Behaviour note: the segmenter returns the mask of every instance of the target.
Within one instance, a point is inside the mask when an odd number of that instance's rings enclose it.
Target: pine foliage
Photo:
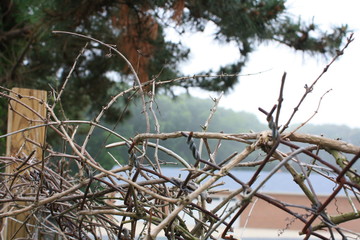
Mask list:
[[[204,77],[178,84],[184,87],[194,86],[213,91],[225,91],[232,88],[239,79],[237,76],[225,76],[229,74],[239,73],[246,64],[252,51],[260,44],[271,41],[276,41],[297,50],[315,54],[329,55],[335,52],[343,40],[348,26],[336,26],[331,33],[323,31],[314,22],[308,23],[289,17],[283,0],[249,0],[245,1],[231,0],[225,1],[209,0],[138,0],[134,1],[86,0],[79,1],[61,0],[42,1],[38,0],[3,0],[0,5],[1,18],[0,23],[0,84],[9,88],[15,86],[57,90],[64,82],[75,57],[85,44],[84,40],[74,37],[54,35],[51,30],[59,30],[75,32],[90,36],[115,46],[125,55],[136,69],[141,83],[154,78],[158,81],[167,80],[181,75],[178,69],[179,64],[188,58],[189,50],[179,42],[175,43],[165,40],[165,28],[175,28],[179,33],[203,31],[207,23],[212,22],[218,27],[213,37],[221,43],[236,42],[241,57],[235,62],[221,68],[218,72],[225,77],[216,79]],[[68,114],[74,116],[105,103],[112,91],[132,83],[133,78],[126,64],[106,49],[92,42],[87,48],[86,53],[79,61],[77,69],[70,82],[71,87],[63,101],[64,109],[72,109]],[[75,109],[71,103],[75,99],[82,103],[82,109]],[[116,82],[108,72],[117,73],[118,78]],[[211,73],[209,69],[204,75]]]

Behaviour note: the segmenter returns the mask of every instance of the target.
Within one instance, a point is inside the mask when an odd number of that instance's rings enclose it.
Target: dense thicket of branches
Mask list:
[[[209,99],[203,99],[189,96],[185,94],[174,97],[162,95],[157,95],[155,103],[158,114],[157,118],[162,132],[173,132],[185,129],[189,131],[200,131],[204,125],[204,121],[208,116],[212,107],[212,101]],[[254,114],[243,112],[236,112],[222,107],[218,107],[216,113],[213,117],[207,131],[216,132],[221,131],[231,133],[252,131],[257,132],[266,129],[266,123],[261,122]],[[108,153],[110,152],[120,163],[126,163],[128,156],[126,151],[121,151],[117,148],[110,149],[100,148],[97,146],[104,146],[109,143],[117,141],[117,137],[109,134],[105,131],[99,128],[94,130],[94,138],[90,141],[88,146],[89,152],[92,156],[96,156],[95,160],[101,164],[105,169],[110,169],[116,164]],[[299,132],[325,136],[331,139],[336,139],[340,138],[345,141],[355,145],[360,145],[360,128],[353,128],[343,125],[328,124],[322,125],[315,125],[310,123],[299,130]],[[115,126],[114,123],[104,122],[103,125],[117,132],[121,132],[124,137],[129,138],[133,136],[134,132],[146,132],[145,120],[145,116],[138,114],[142,112],[141,102],[134,99],[129,105],[128,109],[132,114]],[[179,154],[191,164],[195,162],[190,151],[184,142],[180,140],[174,141],[162,141],[161,145],[170,149]],[[235,152],[244,149],[243,145],[232,141],[222,145],[217,154],[218,159],[224,159],[228,156],[229,152]],[[85,132],[91,126],[82,126],[78,131]],[[254,154],[246,160],[250,161],[257,158],[257,154]],[[330,161],[333,157],[324,155],[324,160]],[[81,141],[86,137],[79,135],[77,141]],[[272,165],[268,164],[265,170],[271,169]],[[297,126],[294,122],[290,128]],[[253,170],[250,166],[248,170]],[[217,144],[213,142],[209,144]]]
[[[64,84],[59,92],[53,91],[56,101],[45,104],[49,115],[32,119],[20,114],[30,125],[39,124],[45,126],[64,142],[60,150],[47,144],[43,144],[26,139],[44,152],[43,159],[38,159],[32,154],[26,155],[20,150],[13,156],[0,156],[2,168],[15,164],[14,172],[0,173],[1,179],[0,191],[1,201],[0,219],[10,220],[23,213],[30,217],[20,221],[27,231],[24,237],[33,238],[44,236],[53,239],[102,239],[106,236],[110,239],[133,239],[141,237],[147,240],[155,239],[162,233],[169,239],[208,239],[219,237],[226,239],[239,239],[230,232],[236,219],[250,206],[251,201],[257,198],[274,206],[279,211],[285,212],[293,219],[301,222],[303,227],[298,231],[306,240],[313,236],[322,239],[347,239],[360,237],[358,229],[345,229],[342,224],[349,221],[357,221],[360,217],[360,175],[354,167],[360,156],[360,147],[341,141],[308,134],[298,134],[296,129],[290,132],[286,131],[303,100],[310,94],[322,76],[336,59],[340,57],[353,39],[350,35],[344,48],[340,50],[319,76],[309,85],[290,118],[284,123],[279,123],[286,74],[284,74],[277,104],[269,111],[259,108],[268,122],[268,128],[258,132],[232,133],[207,132],[220,98],[216,98],[208,118],[204,120],[203,131],[199,132],[183,131],[165,133],[161,131],[155,106],[156,94],[145,94],[143,87],[152,87],[152,92],[156,93],[155,87],[168,83],[152,81],[142,85],[137,77],[136,85],[124,91],[120,91],[103,107],[93,121],[63,119],[54,110],[60,99],[67,90],[68,85]],[[120,98],[125,98],[127,94],[140,97],[146,129],[143,133],[134,132],[131,138],[123,137],[121,131],[116,132],[100,124],[105,112]],[[300,205],[282,201],[261,192],[261,187],[269,180],[257,181],[259,175],[270,162],[277,162],[266,175],[272,177],[282,167],[291,175],[294,181],[309,201],[309,204]],[[123,164],[118,163],[118,168],[109,170],[100,165],[88,151],[88,144],[92,139],[95,128],[100,128],[120,140],[105,147],[123,148],[128,154],[127,161]],[[214,191],[213,186],[221,187],[221,181],[226,175],[238,186],[230,194],[215,206],[209,207]],[[178,139],[187,144],[195,161],[193,165],[184,160],[182,155],[162,146],[160,140],[174,141]],[[333,193],[322,202],[310,179],[315,174],[334,184]],[[255,150],[263,151],[259,159],[250,163],[257,168],[250,179],[243,179],[243,175],[233,176],[231,169],[247,167],[249,163],[244,162]],[[326,208],[335,201],[341,190],[346,193],[349,211],[345,212],[329,213]],[[237,141],[246,147],[237,153],[230,153],[226,159],[218,158],[217,152],[228,141]],[[166,176],[161,167],[175,161],[186,169],[185,177],[181,178]],[[1,87],[0,96],[10,102],[20,102],[22,98],[45,103],[31,96],[11,94],[11,90]],[[79,125],[90,125],[84,140],[77,142],[76,137]],[[319,152],[327,152],[335,158],[333,162],[326,161],[320,156]],[[228,208],[223,207],[238,196],[235,206]],[[68,167],[74,163],[78,167],[75,175]],[[97,43],[118,52],[110,46],[98,40],[92,39]],[[283,152],[279,150],[279,145],[287,147],[287,151]],[[167,158],[160,158],[159,151],[167,154]],[[217,140],[217,144],[213,145],[208,144],[211,139]],[[30,128],[20,129],[20,133],[25,133]],[[183,216],[194,220],[184,221]],[[200,144],[196,144],[195,139],[200,139]],[[182,81],[183,77],[171,81]],[[133,67],[129,64],[130,68],[136,76]],[[74,33],[65,33],[73,35],[81,36]],[[152,147],[156,151],[148,151]],[[311,158],[311,163],[305,160]],[[69,74],[74,73],[75,67]]]
[[[26,119],[30,124],[37,123],[46,126],[52,138],[58,138],[58,145],[35,143],[44,153],[42,160],[20,151],[13,156],[1,156],[1,169],[17,163],[14,172],[0,173],[0,219],[11,219],[24,212],[30,217],[22,222],[30,239],[42,236],[67,239],[101,239],[105,234],[111,239],[133,239],[139,234],[148,239],[156,239],[160,232],[170,239],[206,239],[216,235],[220,227],[226,227],[220,234],[223,238],[234,239],[229,231],[236,218],[241,215],[255,197],[268,202],[303,223],[303,229],[299,229],[307,240],[312,235],[322,239],[353,236],[359,237],[359,233],[342,228],[341,223],[359,218],[359,173],[353,168],[359,157],[360,148],[340,141],[286,131],[298,106],[288,121],[282,124],[278,123],[282,100],[282,87],[277,105],[270,112],[264,111],[270,130],[251,133],[207,133],[210,118],[216,111],[217,98],[208,120],[203,126],[203,132],[192,132],[187,129],[177,132],[163,133],[158,122],[155,104],[157,89],[165,86],[176,85],[186,87],[197,86],[208,90],[225,91],[233,86],[252,51],[263,42],[276,41],[298,50],[316,54],[335,54],[334,60],[343,54],[343,50],[338,50],[347,31],[346,26],[335,27],[332,32],[321,31],[315,23],[305,23],[287,16],[284,1],[279,0],[267,1],[212,1],[158,0],[115,1],[5,0],[0,2],[0,70],[1,100],[0,115],[4,115],[5,104],[25,98],[39,101],[29,96],[10,95],[12,86],[50,89],[50,100],[46,105],[48,112],[46,118]],[[209,21],[218,26],[214,37],[221,42],[233,41],[239,46],[240,57],[237,62],[219,69],[219,75],[213,77],[203,74],[198,77],[178,78],[178,64],[188,56],[189,50],[179,43],[165,42],[164,33],[166,27],[176,28],[179,32],[202,31]],[[274,174],[284,166],[312,204],[290,209],[291,203],[281,202],[258,191],[263,183],[254,184],[259,174],[271,162],[279,163],[269,174]],[[106,114],[120,119],[126,112],[126,108],[113,108],[115,101],[131,102],[135,96],[140,97],[145,126],[143,134],[135,130],[129,138],[100,124]],[[88,150],[95,128],[100,128],[119,139],[109,147],[124,148],[128,158],[116,169],[109,170],[102,166]],[[226,175],[238,184],[238,188],[226,199],[213,209],[209,208],[213,186]],[[336,186],[332,195],[320,203],[317,192],[312,189],[308,176],[314,174],[328,177]],[[244,162],[254,150],[262,151],[263,158],[251,163],[257,170],[249,181],[231,174],[231,168],[250,165]],[[179,140],[188,144],[195,163],[191,165],[183,159],[182,155],[160,145],[160,139]],[[351,211],[334,216],[327,213],[326,208],[335,198],[341,190],[346,191]],[[168,161],[181,163],[188,172],[184,179],[172,178],[163,175],[161,169]],[[226,141],[237,141],[245,146],[239,153],[230,153],[226,159],[217,157],[217,152]],[[336,161],[328,163],[312,150],[325,151],[333,155]],[[235,208],[223,210],[222,206],[228,203],[235,195],[240,198]],[[73,119],[94,111],[98,113],[91,121]],[[78,141],[79,125],[91,126],[85,132],[85,138]],[[319,77],[308,87],[299,105],[313,89]],[[194,219],[195,227],[180,218],[184,214]],[[120,80],[116,82],[109,77],[109,72],[117,73]],[[278,145],[289,146],[287,154],[279,150]],[[201,139],[199,148],[193,143],[196,138]],[[165,159],[160,158],[159,151],[170,156]],[[300,158],[313,158],[311,165]],[[208,139],[216,139],[218,144],[211,145]],[[345,48],[353,40],[349,36]],[[321,231],[326,228],[328,235]],[[297,163],[299,170],[293,167]],[[306,211],[306,217],[300,211]],[[76,172],[71,171],[75,165]]]

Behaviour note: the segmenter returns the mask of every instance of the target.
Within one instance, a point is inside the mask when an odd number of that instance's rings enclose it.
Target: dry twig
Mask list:
[[[343,236],[354,236],[359,237],[359,233],[349,231],[341,227],[341,223],[359,218],[360,176],[353,168],[360,155],[360,147],[341,141],[313,135],[293,132],[284,132],[298,108],[320,78],[340,54],[338,54],[322,73],[308,88],[288,121],[279,133],[278,128],[285,78],[285,73],[282,80],[278,103],[269,113],[261,109],[266,115],[270,130],[254,133],[236,133],[190,132],[184,131],[164,133],[160,131],[160,124],[157,119],[153,104],[156,100],[155,87],[188,78],[182,78],[159,82],[151,81],[142,85],[138,80],[137,85],[115,95],[100,112],[94,121],[72,120],[61,120],[54,111],[54,106],[47,106],[49,119],[42,119],[39,125],[0,136],[2,138],[18,133],[45,126],[53,130],[72,151],[62,152],[49,147],[45,149],[46,165],[43,161],[31,157],[5,156],[0,157],[2,166],[17,163],[22,167],[11,173],[1,173],[0,204],[11,204],[7,211],[0,210],[0,219],[12,217],[24,212],[32,212],[36,218],[36,226],[42,234],[62,236],[63,239],[101,239],[106,235],[111,239],[133,239],[140,235],[146,239],[156,239],[162,231],[169,239],[205,239],[215,237],[220,227],[224,227],[223,237],[227,239],[237,239],[228,233],[237,218],[249,207],[249,203],[255,198],[265,201],[303,223],[302,233],[308,238],[314,236],[323,239],[328,238],[320,229],[327,229],[334,239],[334,231]],[[119,98],[130,92],[142,91],[142,87],[151,84],[154,89],[148,106],[154,120],[155,134],[148,131],[135,135],[131,140],[118,133],[99,124],[106,110]],[[87,145],[95,128],[99,128],[122,140],[105,147],[117,147],[129,152],[128,161],[119,169],[107,170],[98,164],[87,150]],[[296,206],[291,203],[284,202],[262,193],[260,189],[281,168],[289,172],[305,196],[312,202],[312,206]],[[185,180],[164,175],[158,155],[158,151],[164,152],[183,165],[189,172]],[[329,172],[333,175],[332,180],[336,185],[334,193],[321,203],[308,175],[318,174],[326,179]],[[158,140],[180,138],[187,142],[196,162],[194,166],[187,162],[177,153],[160,145]],[[233,154],[227,159],[218,159],[215,153],[220,145],[216,145],[212,150],[207,141],[211,139],[221,140],[223,145],[230,141],[235,141],[245,145],[244,150],[237,154]],[[325,208],[334,201],[341,189],[346,189],[352,211],[336,215],[328,215]],[[237,187],[211,209],[209,203],[214,192],[218,191],[225,177],[231,179]],[[83,143],[78,143],[74,137],[77,133],[68,133],[68,127],[74,125],[89,125],[90,129]],[[233,168],[249,165],[259,166],[249,181],[232,173]],[[202,159],[193,141],[196,137],[205,144],[212,161]],[[270,161],[280,161],[261,183],[254,185],[257,178]],[[265,160],[249,163],[245,162],[256,149],[265,152]],[[332,154],[337,161],[333,163],[325,161],[318,153],[312,152],[315,144],[319,151],[324,150]],[[112,46],[90,37],[77,34],[58,31],[54,33],[66,33],[100,43],[116,52]],[[84,174],[71,174],[66,166],[77,162]],[[0,97],[19,102],[8,94],[10,90],[1,88]],[[278,145],[291,147],[290,153],[283,153],[278,149]],[[147,160],[153,167],[148,167],[139,160],[138,153]],[[299,172],[288,163],[294,160],[303,171]],[[55,103],[59,101],[66,88],[65,84],[57,95]],[[148,147],[156,148],[155,155],[149,156]],[[223,208],[235,198],[237,202],[230,208]],[[35,194],[26,194],[26,188],[36,189]],[[144,112],[147,112],[145,96],[142,94]],[[349,162],[342,153],[354,155]],[[315,164],[303,160],[307,158],[317,159]],[[341,53],[352,40],[351,35]],[[306,173],[304,165],[313,170]],[[20,207],[16,202],[28,202]],[[275,121],[272,116],[277,107]],[[193,221],[183,221],[183,216]],[[28,175],[22,175],[23,171],[28,171]],[[208,120],[203,129],[207,130]],[[149,117],[145,119],[149,127]],[[155,138],[155,143],[148,141]],[[117,53],[126,61],[122,54]]]

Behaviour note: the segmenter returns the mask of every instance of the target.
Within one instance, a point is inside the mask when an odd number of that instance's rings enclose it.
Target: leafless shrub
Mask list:
[[[142,85],[137,78],[135,86],[114,96],[93,121],[67,120],[60,120],[53,110],[66,89],[67,80],[59,92],[53,92],[55,103],[46,106],[49,114],[40,126],[45,126],[53,131],[64,140],[71,151],[56,151],[44,145],[44,159],[37,159],[31,156],[4,156],[0,158],[3,166],[17,163],[27,167],[13,173],[1,173],[0,200],[1,204],[7,203],[11,207],[3,208],[0,214],[0,219],[15,218],[20,213],[31,212],[36,222],[31,226],[38,232],[29,234],[33,239],[40,234],[55,239],[103,239],[104,235],[111,239],[156,239],[161,231],[168,239],[213,239],[220,237],[227,239],[238,239],[230,233],[235,220],[250,206],[250,202],[257,198],[265,201],[303,223],[303,228],[298,231],[306,239],[313,236],[323,239],[335,239],[336,233],[344,239],[348,237],[359,238],[360,234],[341,227],[341,223],[359,218],[359,207],[360,176],[353,167],[360,155],[360,147],[345,142],[312,135],[285,131],[300,105],[335,59],[342,55],[344,50],[352,40],[351,35],[346,45],[313,83],[305,88],[305,93],[289,119],[280,130],[278,121],[282,103],[283,83],[281,87],[278,104],[268,112],[260,108],[269,123],[269,129],[256,133],[214,133],[206,131],[212,116],[216,111],[217,104],[221,97],[214,99],[214,106],[202,132],[192,132],[186,131],[162,133],[152,104],[155,97],[155,88],[160,85],[185,79],[183,78],[160,82],[154,80]],[[99,124],[104,112],[119,98],[130,92],[137,92],[142,100],[143,112],[146,116],[147,132],[135,135],[131,140]],[[100,166],[87,151],[87,146],[95,128],[100,128],[119,138],[119,142],[109,144],[107,148],[113,147],[126,148],[129,154],[127,163],[109,171]],[[311,206],[295,206],[290,202],[283,202],[259,191],[264,184],[283,167],[288,171],[311,203]],[[181,138],[187,143],[196,163],[192,166],[176,153],[160,145],[159,140]],[[163,173],[158,154],[159,150],[164,152],[186,169],[186,177],[182,179],[168,176]],[[211,148],[208,143],[208,139],[215,139],[224,144],[228,141],[242,142],[246,147],[242,152],[230,155],[228,159],[216,159],[216,153],[221,144]],[[332,194],[324,201],[320,201],[317,193],[312,186],[309,176],[314,174],[320,175],[334,182],[336,186]],[[226,175],[238,184],[237,189],[232,190],[226,198],[210,208],[213,189]],[[326,213],[326,208],[342,190],[346,191],[352,211],[333,216]],[[234,176],[230,170],[250,164],[258,167],[250,180],[245,180],[240,176]],[[75,126],[84,124],[91,126],[83,143],[76,142],[73,136],[77,134]],[[271,161],[279,162],[262,182],[254,184],[263,169]],[[249,155],[259,148],[266,155],[260,162],[244,163]],[[324,150],[330,153],[338,160],[336,165],[326,161],[318,155],[319,150]],[[65,165],[74,162],[79,165],[80,172],[75,175],[68,174]],[[116,49],[95,39],[77,34],[67,33],[97,42],[108,47],[125,59]],[[16,102],[16,98],[9,96],[10,90],[2,88],[0,96]],[[232,208],[224,208],[236,195],[239,199]],[[152,87],[152,94],[145,94],[142,89],[145,85]],[[154,120],[155,132],[150,132],[150,114]],[[290,150],[286,153],[280,151],[278,145],[288,146]],[[297,162],[301,170],[297,170],[288,162]],[[305,156],[314,160],[311,164],[302,161]],[[155,153],[152,157],[146,150],[155,147]],[[200,147],[195,146],[194,139],[200,139]],[[343,153],[354,155],[351,159],[347,160]],[[33,189],[34,194],[30,194],[24,189]],[[183,220],[184,215],[193,222]],[[17,202],[26,202],[26,205],[18,205]],[[202,152],[207,152],[207,156],[200,156]],[[0,137],[8,136],[15,133],[9,133]],[[69,77],[76,66],[75,62]],[[284,84],[286,75],[281,79]],[[135,71],[128,62],[135,75]],[[25,132],[28,128],[19,131]]]

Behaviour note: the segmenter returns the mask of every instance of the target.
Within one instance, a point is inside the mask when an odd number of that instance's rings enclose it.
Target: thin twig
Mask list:
[[[215,113],[217,109],[217,107],[223,95],[223,92],[221,92],[218,98],[212,98],[213,102],[214,102],[214,106],[210,109],[210,113],[207,119],[202,127],[203,131],[203,132],[207,132],[209,124]],[[201,158],[203,143],[204,145],[203,139],[200,139],[199,148],[199,152]]]
[[[59,102],[67,84],[72,74],[76,67],[77,63],[79,59],[84,53],[86,48],[87,48],[88,44],[88,41],[77,56],[66,78],[59,92],[54,100],[54,102],[51,108],[53,109],[55,108],[57,103]]]
[[[318,104],[317,108],[314,112],[306,121],[301,124],[296,128],[289,133],[288,135],[290,135],[296,132],[301,128],[307,124],[310,120],[314,118],[314,117],[319,111],[322,100],[326,94],[330,92],[333,89],[329,89],[331,90],[326,91],[321,97]]]
[[[316,84],[320,79],[327,71],[332,64],[342,55],[343,55],[344,51],[354,39],[353,40],[353,35],[352,33],[348,39],[347,37],[347,42],[343,48],[337,52],[336,56],[329,62],[320,74],[313,82],[310,86],[305,85],[305,92],[303,96],[301,98],[298,104],[294,109],[291,115],[286,123],[281,130],[280,133],[284,132],[286,128],[288,128],[289,125],[291,121],[308,94],[312,92]]]

